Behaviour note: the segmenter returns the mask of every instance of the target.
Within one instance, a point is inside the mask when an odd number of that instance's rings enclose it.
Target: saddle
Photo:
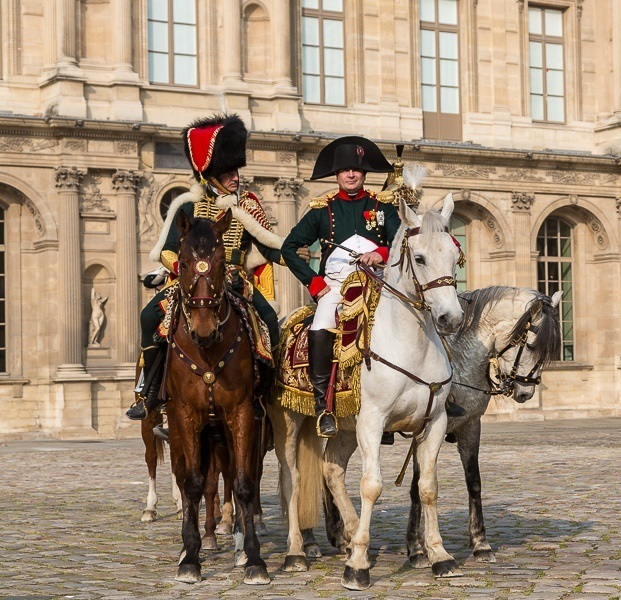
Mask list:
[[[334,359],[339,364],[335,384],[334,414],[339,418],[358,414],[360,407],[360,371],[363,360],[362,348],[369,346],[374,314],[379,300],[379,288],[364,272],[356,271],[348,276],[340,289],[343,297],[342,308],[338,321],[336,340],[334,346]],[[276,384],[274,388],[274,401],[279,403],[284,408],[309,416],[315,416],[315,407],[312,384],[310,382],[308,368],[308,334],[315,312],[315,306],[304,306],[293,312],[283,324],[278,351],[275,357],[276,365]]]

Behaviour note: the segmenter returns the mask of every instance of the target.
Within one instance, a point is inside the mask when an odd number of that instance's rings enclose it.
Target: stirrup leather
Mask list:
[[[323,410],[317,418],[316,423],[316,431],[318,436],[324,438],[329,439],[333,437],[328,435],[322,434],[320,430],[321,420],[324,417],[330,415],[334,418],[334,420],[336,431],[335,436],[338,431],[338,421],[336,415],[331,411]]]

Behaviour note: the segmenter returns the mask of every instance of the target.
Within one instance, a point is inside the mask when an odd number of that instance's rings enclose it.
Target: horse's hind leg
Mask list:
[[[420,469],[418,461],[417,452],[415,447],[413,457],[413,476],[410,491],[411,504],[406,536],[407,553],[411,564],[414,568],[425,568],[429,566],[429,562],[426,555],[424,547],[423,532],[421,525],[422,508],[419,490]]]
[[[484,562],[497,562],[486,536],[481,497],[481,482],[478,458],[479,453],[481,428],[480,419],[473,423],[469,423],[467,427],[462,428],[457,431],[458,448],[464,470],[469,497],[469,526],[470,544],[473,554],[477,561]]]
[[[202,539],[202,547],[206,550],[218,550],[216,535],[215,506],[215,499],[218,489],[220,466],[216,452],[213,447],[213,443],[211,443],[211,450],[208,461],[209,465],[205,479],[204,497],[205,501],[205,511],[206,515],[204,524],[205,532]],[[211,442],[205,440],[206,445]]]
[[[156,438],[153,434],[153,427],[162,422],[162,417],[160,413],[156,411],[150,413],[141,423],[141,434],[145,447],[145,461],[147,465],[149,477],[149,488],[145,507],[141,517],[141,521],[146,522],[151,522],[156,520],[157,516],[156,508],[157,504],[156,477],[157,463],[163,459],[163,450],[161,441]]]

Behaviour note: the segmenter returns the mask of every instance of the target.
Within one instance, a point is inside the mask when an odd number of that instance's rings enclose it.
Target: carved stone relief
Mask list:
[[[484,225],[490,232],[495,247],[500,248],[504,247],[505,243],[504,235],[496,219],[492,216],[490,212],[478,204],[467,201],[466,206],[473,211]]]
[[[86,140],[66,140],[65,143],[65,149],[72,152],[77,153],[83,153],[87,151],[87,144]]]
[[[484,178],[488,178],[492,175],[496,175],[497,171],[496,167],[481,165],[466,165],[452,164],[436,163],[435,169],[442,171],[444,176],[457,177]]]
[[[524,181],[524,180],[541,182],[545,181],[545,178],[536,174],[534,170],[527,169],[511,168],[507,168],[504,173],[499,173],[499,178],[505,180],[509,180]]]
[[[61,143],[57,139],[43,138],[45,139],[31,138],[26,138],[19,136],[0,136],[0,150],[4,151],[17,152],[31,151],[35,152],[56,147]]]
[[[142,174],[133,170],[122,171],[118,170],[112,174],[112,186],[114,190],[119,191],[119,190],[131,193],[135,192],[142,176]]]
[[[115,141],[115,153],[122,155],[131,155],[137,153],[137,146],[135,142],[123,141]]]
[[[274,182],[274,195],[278,200],[283,199],[297,201],[297,195],[303,183],[301,179],[292,177],[288,178],[280,178]]]
[[[82,185],[82,193],[81,212],[92,212],[111,213],[112,209],[110,208],[108,200],[101,194],[100,186],[101,184],[101,176],[94,172],[89,174],[88,182]]]
[[[154,201],[155,196],[154,177],[151,172],[146,172],[143,176],[138,195],[139,238],[149,241],[155,239],[157,235],[156,221],[154,217],[155,212]]]
[[[70,168],[62,167],[56,167],[55,170],[56,187],[61,191],[78,191],[80,186],[81,181],[87,172],[74,166]]]
[[[514,211],[519,212],[530,212],[531,207],[534,202],[535,198],[534,194],[530,194],[521,192],[512,192],[512,204]]]
[[[615,200],[617,213],[621,216],[621,197],[616,197]]]
[[[42,237],[46,234],[46,227],[41,213],[32,201],[20,191],[5,184],[0,184],[0,194],[8,196],[6,198],[12,197],[19,203],[23,205],[33,218],[35,226],[35,230],[39,238]]]
[[[593,173],[581,173],[574,171],[552,170],[550,173],[552,181],[555,183],[560,183],[578,185],[593,185],[597,183],[599,179],[599,174]]]

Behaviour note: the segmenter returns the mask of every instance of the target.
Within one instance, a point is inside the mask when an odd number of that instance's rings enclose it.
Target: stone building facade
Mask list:
[[[405,144],[404,160],[427,167],[422,203],[435,206],[451,190],[457,200],[453,226],[469,257],[460,285],[472,289],[495,283],[563,291],[563,355],[546,371],[535,398],[520,407],[507,400],[493,401],[487,417],[506,420],[621,415],[621,165],[621,26],[621,0],[211,0],[0,0],[0,435],[3,439],[26,437],[118,437],[138,434],[138,426],[122,417],[131,402],[140,307],[149,299],[139,277],[154,267],[147,257],[160,229],[167,202],[192,184],[180,143],[180,129],[195,118],[225,109],[240,114],[251,131],[242,183],[260,197],[277,232],[284,236],[307,210],[309,199],[334,188],[332,181],[309,182],[316,154],[329,140],[349,133],[374,138],[391,161],[395,159],[395,143]],[[282,314],[308,300],[305,292],[283,268],[276,267],[276,293]],[[93,295],[106,319],[89,331]],[[382,179],[369,176],[370,187],[381,186]]]

